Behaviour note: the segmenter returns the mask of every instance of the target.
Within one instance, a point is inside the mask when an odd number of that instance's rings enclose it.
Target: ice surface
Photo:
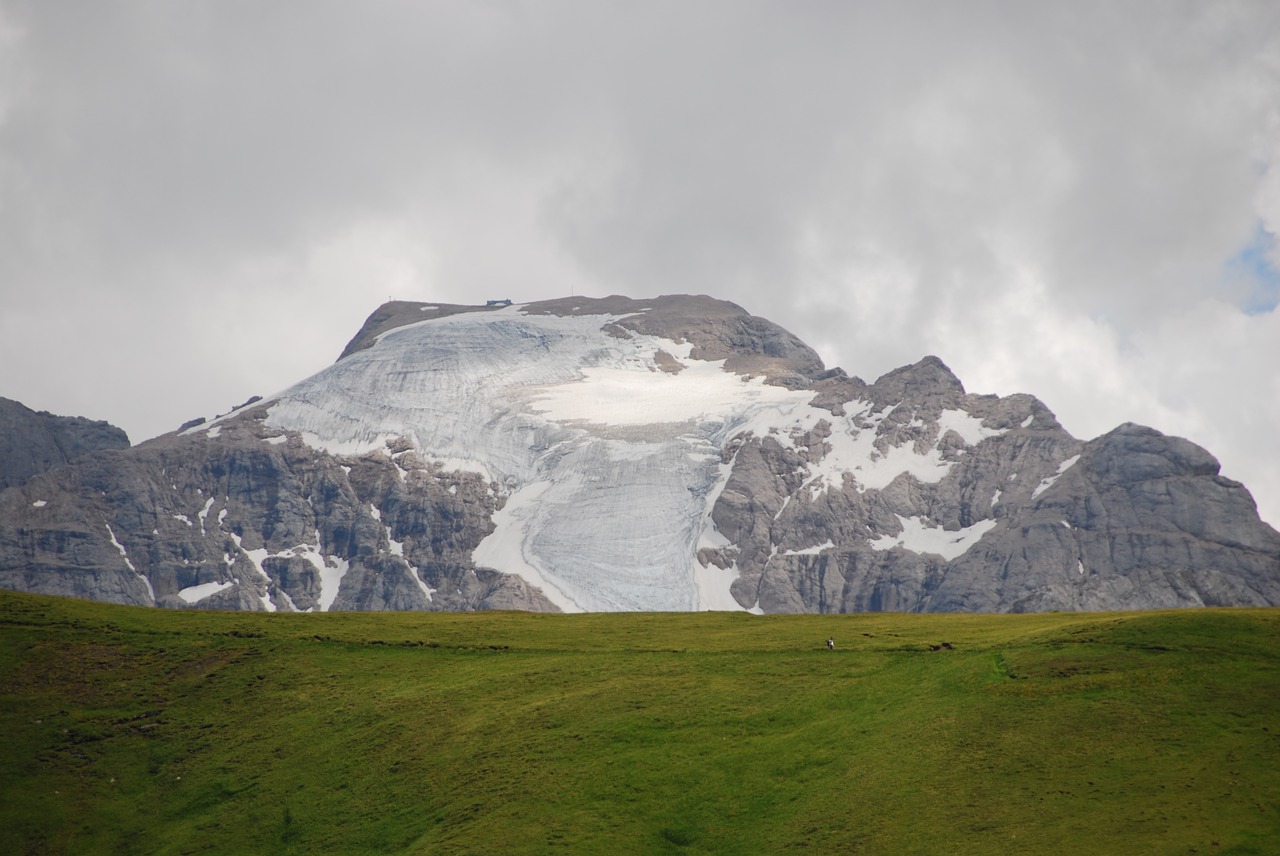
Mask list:
[[[373,346],[353,354],[276,397],[266,416],[267,426],[299,433],[310,446],[336,454],[355,455],[384,450],[389,442],[405,437],[423,459],[449,470],[478,473],[506,502],[493,518],[495,529],[473,552],[475,564],[522,576],[566,611],[742,609],[728,593],[737,571],[702,567],[695,559],[698,548],[729,546],[709,516],[733,469],[720,458],[729,440],[747,433],[794,447],[796,436],[825,422],[831,427],[827,453],[806,465],[806,485],[814,495],[850,483],[859,490],[882,488],[905,471],[924,482],[938,482],[955,465],[943,458],[937,442],[950,430],[973,444],[997,433],[963,410],[945,411],[934,442],[927,449],[877,442],[876,425],[885,417],[866,402],[849,404],[841,418],[811,405],[813,391],[792,390],[726,371],[723,362],[692,359],[691,345],[640,334],[609,336],[600,329],[615,317],[525,315],[516,307],[428,319],[381,334]],[[683,368],[674,374],[658,369],[657,353],[668,353]]]

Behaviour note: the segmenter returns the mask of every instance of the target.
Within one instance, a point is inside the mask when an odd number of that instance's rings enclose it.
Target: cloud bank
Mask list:
[[[1280,523],[1280,463],[1274,451],[1280,408],[1280,10],[1273,2],[991,3],[680,2],[56,3],[0,1],[0,393],[38,408],[113,420],[138,441],[292,383],[330,363],[367,314],[388,298],[460,302],[589,294],[713,293],[781,323],[815,346],[827,362],[869,379],[931,352],[943,358],[973,392],[1035,393],[1081,438],[1132,420],[1196,440],[1223,460],[1225,474],[1248,483],[1268,521]]]

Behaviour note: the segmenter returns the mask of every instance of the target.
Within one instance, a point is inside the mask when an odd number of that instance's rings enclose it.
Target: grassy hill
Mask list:
[[[127,608],[0,592],[0,853],[747,853],[1004,854],[1009,853],[1280,854],[1280,610],[1208,610],[1126,614],[755,616],[721,613],[561,616],[518,614],[223,614]]]

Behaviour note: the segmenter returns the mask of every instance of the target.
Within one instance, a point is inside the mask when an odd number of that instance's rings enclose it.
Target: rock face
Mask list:
[[[0,495],[0,587],[133,604],[251,610],[408,609],[550,608],[548,602],[519,578],[472,566],[469,553],[491,529],[497,495],[474,474],[440,471],[403,446],[347,458],[316,453],[296,437],[265,429],[263,409],[190,436],[167,435],[123,453],[103,453],[45,474]]]
[[[651,300],[571,298],[517,306],[472,307],[394,302],[377,309],[334,365],[276,397],[123,451],[98,451],[0,492],[0,586],[136,604],[253,610],[402,609],[650,610],[737,609],[770,612],[1097,610],[1280,603],[1280,535],[1260,520],[1246,488],[1220,476],[1213,456],[1188,442],[1129,424],[1086,443],[1069,436],[1046,407],[1031,396],[973,396],[936,357],[893,371],[871,384],[824,367],[815,353],[788,332],[723,300],[679,295]]]
[[[34,411],[15,401],[0,397],[0,490],[23,483],[34,475],[64,464],[91,452],[106,449],[122,449],[130,447],[129,440],[124,431],[103,421],[93,421],[79,417],[56,416],[44,411]]]

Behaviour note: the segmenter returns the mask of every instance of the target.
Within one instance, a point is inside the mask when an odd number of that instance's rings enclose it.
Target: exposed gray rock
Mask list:
[[[23,483],[34,475],[64,464],[91,452],[106,449],[123,449],[129,447],[129,439],[124,431],[104,421],[94,421],[80,417],[56,416],[44,411],[34,411],[19,402],[0,397],[0,489]]]
[[[424,609],[458,611],[495,608],[550,609],[551,605],[519,577],[476,571],[469,553],[492,528],[491,517],[503,499],[475,474],[444,472],[421,463],[411,452],[390,448],[349,459],[315,452],[298,439],[264,428],[262,410],[186,435],[168,434],[123,453],[102,453],[31,479],[25,485],[0,493],[0,587],[129,604],[222,609]]]

